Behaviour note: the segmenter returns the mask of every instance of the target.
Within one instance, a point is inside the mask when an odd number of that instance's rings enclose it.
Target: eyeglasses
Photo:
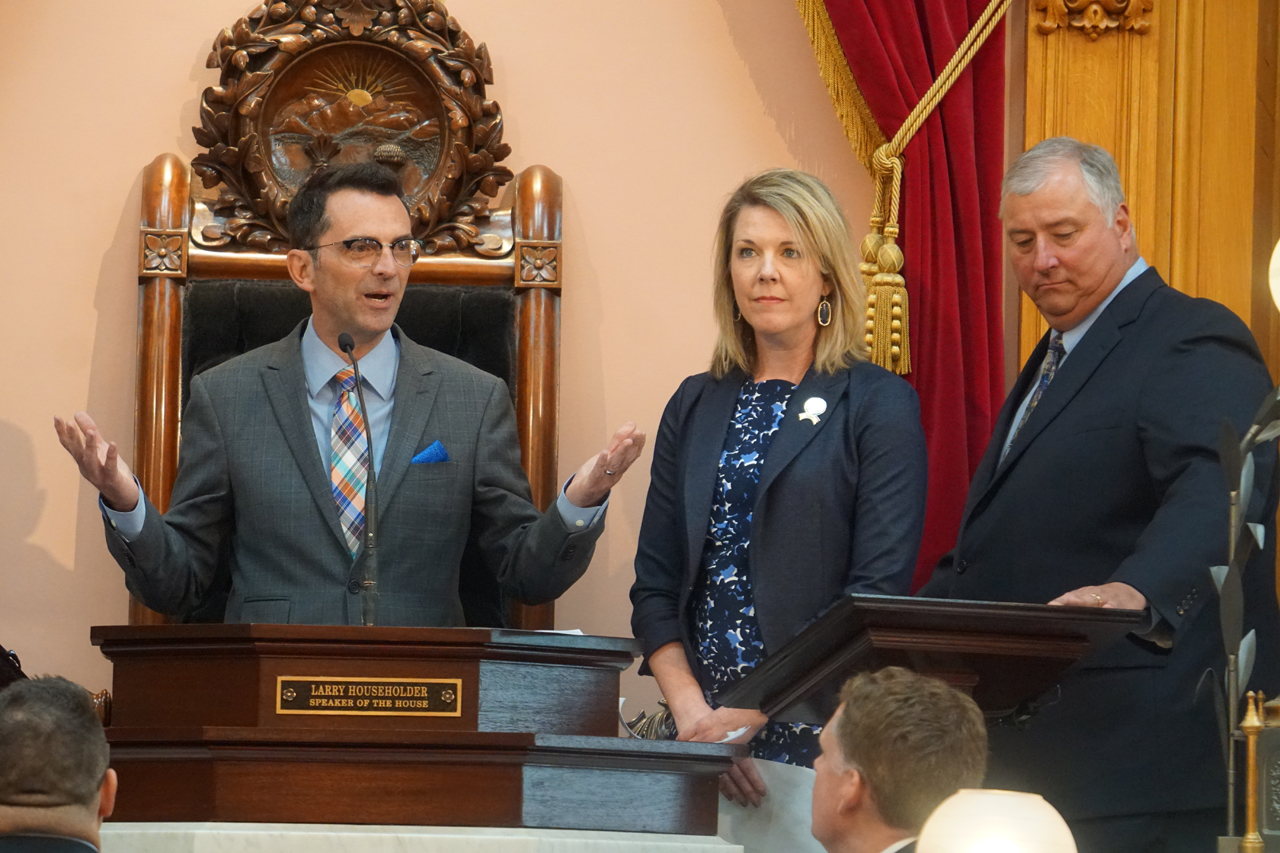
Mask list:
[[[312,247],[311,251],[333,246],[342,246],[343,257],[354,265],[360,267],[370,267],[381,258],[384,244],[373,238],[355,238]],[[390,244],[392,255],[396,263],[404,267],[411,267],[419,256],[420,250],[419,241],[411,238],[404,238]]]

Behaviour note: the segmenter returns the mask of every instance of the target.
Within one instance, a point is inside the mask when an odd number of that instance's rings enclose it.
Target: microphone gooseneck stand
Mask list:
[[[354,371],[358,399],[366,438],[369,463],[364,512],[364,551],[362,557],[362,577],[360,582],[362,610],[362,624],[366,626],[376,626],[379,602],[378,585],[378,566],[376,546],[377,509],[376,486],[377,478],[370,419],[363,395],[361,375],[354,352],[355,345],[351,336],[344,332],[338,338],[339,347],[349,358]]]

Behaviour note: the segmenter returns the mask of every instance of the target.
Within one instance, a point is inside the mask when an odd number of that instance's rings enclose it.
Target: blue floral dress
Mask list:
[[[748,379],[741,389],[719,461],[716,491],[702,555],[701,571],[694,595],[694,638],[707,698],[736,682],[763,660],[764,653],[748,570],[752,514],[759,477],[772,439],[781,425],[794,386],[780,379],[756,383]],[[811,768],[817,756],[819,727],[800,724],[769,722],[749,744],[752,756]]]

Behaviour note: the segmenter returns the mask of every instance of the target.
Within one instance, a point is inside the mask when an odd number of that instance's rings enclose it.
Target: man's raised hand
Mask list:
[[[95,422],[86,412],[80,411],[69,421],[55,415],[54,424],[61,444],[76,461],[82,476],[99,491],[106,505],[115,511],[128,512],[136,507],[141,493],[129,467],[119,456],[116,444],[103,439]]]
[[[645,444],[646,434],[637,428],[635,423],[629,421],[622,425],[610,440],[606,448],[597,455],[586,461],[576,474],[566,490],[566,497],[576,506],[585,508],[600,505],[610,490],[639,456]]]

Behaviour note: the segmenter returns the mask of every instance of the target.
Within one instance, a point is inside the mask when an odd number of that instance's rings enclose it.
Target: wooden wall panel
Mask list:
[[[1027,68],[1025,138],[1026,148],[1052,136],[1069,135],[1106,147],[1116,158],[1129,201],[1141,251],[1154,265],[1167,270],[1170,171],[1167,158],[1157,157],[1173,110],[1172,64],[1162,61],[1171,51],[1171,45],[1162,42],[1161,34],[1171,31],[1168,3],[1160,3],[1147,15],[1150,26],[1146,35],[1115,28],[1094,38],[1070,26],[1048,29],[1043,1],[1031,0],[1027,21]],[[1020,363],[1048,328],[1026,296],[1022,296]]]
[[[1280,113],[1280,2],[1273,0],[1150,0],[1145,33],[1119,25],[1093,37],[1068,23],[1055,28],[1044,26],[1054,8],[1064,9],[1061,0],[1026,0],[1025,147],[1055,135],[1070,135],[1107,147],[1117,159],[1143,256],[1175,287],[1192,295],[1214,299],[1229,307],[1251,327],[1274,378],[1280,375],[1280,314],[1271,301],[1268,277],[1270,256],[1280,234],[1280,127],[1275,117]],[[1025,361],[1047,327],[1025,294],[1019,301],[1019,364]]]
[[[1176,123],[1175,146],[1176,189],[1195,188],[1195,204],[1176,204],[1173,217],[1171,283],[1189,293],[1221,301],[1249,323],[1253,317],[1251,288],[1255,171],[1258,32],[1257,28],[1240,24],[1258,18],[1259,2],[1239,2],[1237,14],[1223,14],[1221,6],[1205,6],[1202,0],[1182,0],[1187,16],[1178,52],[1178,106],[1193,99],[1199,102],[1189,121]]]
[[[1272,303],[1268,279],[1271,252],[1280,236],[1280,160],[1277,156],[1277,143],[1280,130],[1276,118],[1280,100],[1280,3],[1274,1],[1261,4],[1258,29],[1255,154],[1254,226],[1252,260],[1252,293],[1253,331],[1272,370],[1273,379],[1280,379],[1280,314]]]
[[[1143,26],[1130,27],[1117,15],[1118,25],[1092,34],[1068,23],[1055,26],[1051,12],[1059,0],[1028,0],[1025,146],[1062,133],[1105,146],[1117,159],[1142,253],[1178,290],[1223,302],[1251,326],[1275,374],[1280,362],[1280,331],[1267,289],[1266,266],[1277,233],[1276,144],[1277,3],[1273,0],[1237,0],[1227,6],[1213,0],[1152,0]],[[1020,302],[1020,360],[1024,360],[1047,328],[1025,295]]]

